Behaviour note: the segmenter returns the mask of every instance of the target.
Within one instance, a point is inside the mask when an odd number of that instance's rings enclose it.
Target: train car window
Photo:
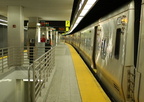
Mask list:
[[[101,32],[102,34],[101,27],[99,26],[97,27],[96,36],[96,45],[95,45],[97,53],[99,50],[100,52],[101,46]]]
[[[119,52],[120,48],[120,44],[121,32],[121,28],[118,28],[116,32],[116,38],[115,47],[115,51],[114,55],[116,59],[119,59],[119,55],[120,51]]]
[[[106,55],[107,47],[107,42],[108,42],[106,38],[105,37],[102,41],[101,46],[101,58],[104,59],[105,59]]]

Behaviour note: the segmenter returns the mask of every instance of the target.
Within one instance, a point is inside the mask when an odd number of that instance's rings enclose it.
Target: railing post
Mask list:
[[[35,62],[34,62],[32,67],[33,73],[33,89],[32,92],[33,90],[32,95],[32,101],[35,102]]]
[[[53,54],[51,54],[52,64],[52,70],[54,68],[55,62],[55,49],[54,47],[51,53]]]
[[[28,71],[28,90],[29,88],[28,93],[29,98],[28,101],[31,102],[36,102],[37,98],[40,96],[41,96],[42,93],[41,92],[43,88],[44,87],[45,87],[46,80],[48,79],[48,74],[47,76],[48,72],[50,75],[50,73],[54,67],[55,61],[55,48],[51,49],[39,58],[32,62],[34,63],[30,65]],[[30,81],[31,77],[33,79],[32,86],[31,85],[31,81],[30,83],[31,79]],[[38,80],[38,84],[37,82]],[[38,89],[36,89],[37,87]],[[38,87],[39,85],[39,88]]]
[[[3,48],[2,50],[2,74],[4,71],[3,64],[4,60],[3,62],[3,54],[4,56],[3,52]]]
[[[28,102],[31,102],[31,93],[30,80],[30,67],[29,65],[28,72]]]
[[[44,62],[43,69],[41,73],[42,73],[42,79],[43,81],[42,80],[43,84],[43,88],[45,88],[45,74],[46,62],[45,64],[46,61],[44,59]],[[44,58],[45,59],[45,55]]]
[[[41,88],[42,82],[42,71],[41,73],[42,69],[42,64],[41,58],[39,63],[41,63],[40,65],[39,76],[40,74],[39,78],[40,90],[40,94],[39,94],[41,97],[42,86]]]
[[[55,47],[53,50],[53,68],[55,65]]]
[[[49,75],[48,71],[49,63],[49,59],[48,54],[49,56],[49,51],[47,51],[46,54],[46,65],[45,78],[46,83],[48,80],[48,73]]]

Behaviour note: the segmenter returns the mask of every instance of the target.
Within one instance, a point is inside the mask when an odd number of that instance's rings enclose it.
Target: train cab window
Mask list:
[[[114,55],[116,59],[119,59],[120,47],[120,43],[121,33],[121,31],[122,33],[121,28],[118,28],[116,32],[116,36],[115,49]]]

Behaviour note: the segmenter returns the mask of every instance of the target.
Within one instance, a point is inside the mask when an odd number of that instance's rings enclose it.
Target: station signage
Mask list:
[[[70,27],[70,21],[68,19],[66,22],[65,20],[65,25],[66,27]]]

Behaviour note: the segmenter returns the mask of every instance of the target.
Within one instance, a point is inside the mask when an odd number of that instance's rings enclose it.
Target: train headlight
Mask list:
[[[128,20],[125,15],[118,17],[117,20],[117,25],[126,25],[128,22]]]
[[[121,20],[122,25],[124,25],[128,23],[128,18],[127,20],[126,16],[123,16]]]

